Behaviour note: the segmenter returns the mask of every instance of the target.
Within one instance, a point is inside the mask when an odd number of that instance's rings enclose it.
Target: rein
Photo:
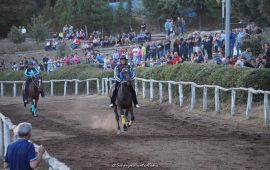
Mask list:
[[[38,90],[40,87],[36,84],[34,80],[36,80],[32,77],[31,76],[32,82],[36,88],[37,86]]]

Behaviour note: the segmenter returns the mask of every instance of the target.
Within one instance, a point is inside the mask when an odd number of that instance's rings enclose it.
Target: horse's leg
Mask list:
[[[120,112],[121,116],[121,120],[123,127],[124,131],[127,131],[126,121],[126,117],[124,111],[122,107],[119,107]]]
[[[129,109],[126,109],[125,113],[126,121],[126,125],[128,126],[129,119],[128,116]]]
[[[128,123],[129,128],[133,123],[135,119],[133,109],[133,107],[130,108],[131,119]]]
[[[119,116],[117,110],[117,106],[115,106],[114,109],[115,117],[117,124],[117,134],[120,134],[120,129],[119,120]]]
[[[35,99],[34,110],[34,116],[37,117],[37,112],[36,114],[37,111],[37,107],[38,99]]]
[[[34,105],[33,99],[31,99],[31,110],[30,108],[32,115],[33,117],[34,115],[34,108],[35,110]]]

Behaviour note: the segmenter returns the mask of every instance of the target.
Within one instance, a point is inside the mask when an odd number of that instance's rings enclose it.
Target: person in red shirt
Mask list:
[[[177,64],[182,63],[182,59],[178,54],[176,51],[174,54],[173,65]]]

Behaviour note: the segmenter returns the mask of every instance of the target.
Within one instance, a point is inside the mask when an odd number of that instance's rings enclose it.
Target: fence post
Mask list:
[[[53,81],[52,79],[51,82],[51,96],[55,96],[54,95],[53,82]]]
[[[14,81],[13,86],[13,97],[16,97],[16,83]]]
[[[196,88],[192,83],[191,88],[191,94],[192,92],[191,101],[191,111],[194,111],[196,103]]]
[[[79,95],[78,94],[78,80],[75,80],[75,96]]]
[[[105,80],[103,78],[101,79],[102,83],[102,95],[104,95],[104,84]]]
[[[5,83],[1,82],[1,96],[4,96],[4,84]]]
[[[234,90],[232,90],[231,104],[231,116],[233,116],[235,114],[236,110],[236,91]]]
[[[269,123],[269,114],[268,99],[268,94],[265,93],[264,96],[264,121],[265,123]]]
[[[204,87],[203,90],[203,111],[206,112],[207,111],[208,101],[207,89],[208,91],[207,87]]]
[[[216,113],[220,113],[220,95],[219,88],[215,87],[215,111]]]
[[[183,107],[184,100],[183,93],[183,85],[181,84],[180,83],[178,87],[179,95],[179,101],[180,107]]]
[[[86,92],[88,96],[89,94],[89,80],[86,80]]]
[[[105,82],[105,90],[107,96],[108,94],[108,79],[106,77]]]
[[[113,82],[112,84],[112,79],[110,77],[109,82],[109,88],[111,89]]]
[[[246,111],[246,119],[249,119],[251,115],[252,107],[253,93],[250,91],[248,91],[248,97]]]
[[[138,95],[138,81],[139,80],[135,79],[135,90],[137,97]]]
[[[159,93],[160,105],[163,101],[163,92],[162,89],[163,91],[163,86],[162,82],[159,82]]]
[[[145,85],[145,81],[143,79],[142,82],[142,88],[143,98],[144,100],[146,96],[145,91],[145,87],[146,89]]]
[[[169,104],[172,104],[172,92],[171,87],[172,89],[171,84],[169,81],[168,86],[168,94],[169,100]]]
[[[67,85],[67,81],[65,81],[64,84],[64,96],[66,96],[66,91]]]
[[[97,79],[97,93],[99,96],[100,92],[100,86],[99,79]]]
[[[3,160],[4,158],[4,150],[2,149],[4,149],[3,134],[4,134],[3,131],[4,130],[3,125],[2,119],[0,117],[0,155]]]
[[[7,148],[10,142],[10,130],[7,124],[6,123],[5,121],[4,124],[4,156],[6,154]]]
[[[150,101],[153,101],[153,95],[154,91],[153,86],[153,80],[151,80],[150,83]]]

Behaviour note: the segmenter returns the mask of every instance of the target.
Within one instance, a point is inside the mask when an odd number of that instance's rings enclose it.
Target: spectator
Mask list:
[[[178,54],[177,52],[174,52],[173,65],[177,64],[182,63],[182,59]]]
[[[16,131],[19,138],[17,141],[8,145],[7,152],[5,158],[4,167],[5,169],[18,170],[29,170],[36,169],[41,161],[43,155],[45,151],[44,147],[42,145],[38,148],[38,152],[36,154],[35,150],[34,145],[30,142],[32,126],[30,123],[23,122],[18,125],[15,130]]]
[[[170,51],[171,42],[168,35],[167,37],[166,35],[166,40],[163,42],[165,54],[168,54],[166,53]]]
[[[243,61],[243,66],[246,67],[254,68],[254,66],[246,59],[247,58],[242,56],[241,59],[242,63]]]
[[[180,38],[180,43],[179,54],[182,56],[183,60],[183,61],[187,61],[191,59],[188,58],[188,46],[185,40],[182,38],[181,40]]]
[[[168,36],[170,35],[170,19],[167,19],[164,26],[165,27],[165,31]]]
[[[241,57],[242,56],[246,58],[248,62],[252,59],[252,55],[251,48],[249,47],[247,47],[245,51],[241,53]]]
[[[22,25],[21,32],[22,34],[26,34],[27,31],[25,27],[23,26]]]
[[[79,47],[81,43],[81,41],[77,38],[76,37],[73,41],[73,43],[71,45],[71,50],[73,50]]]
[[[230,38],[230,56],[233,56],[234,55],[233,51],[234,53],[234,47],[236,39],[236,35],[231,29]]]
[[[143,21],[141,25],[141,31],[145,31],[146,29],[146,25],[144,21]]]
[[[219,54],[215,52],[214,54],[213,63],[214,64],[222,64],[222,60],[220,55]]]
[[[246,32],[242,29],[241,29],[237,36],[237,43],[236,47],[237,51],[237,56],[239,56],[240,52],[240,45],[242,41],[242,40],[246,34]]]
[[[265,55],[262,57],[263,68],[270,68],[270,64],[269,57]]]
[[[102,63],[103,65],[104,61],[103,54],[102,56],[99,52],[96,57],[96,61],[97,59],[98,63]]]
[[[195,59],[195,63],[204,63],[204,59],[202,51],[199,51],[198,54],[198,56],[196,60]]]
[[[178,17],[177,20],[178,32],[177,30],[179,36],[180,35],[184,35],[185,27],[186,24],[184,19],[185,18],[181,17],[182,18]]]

